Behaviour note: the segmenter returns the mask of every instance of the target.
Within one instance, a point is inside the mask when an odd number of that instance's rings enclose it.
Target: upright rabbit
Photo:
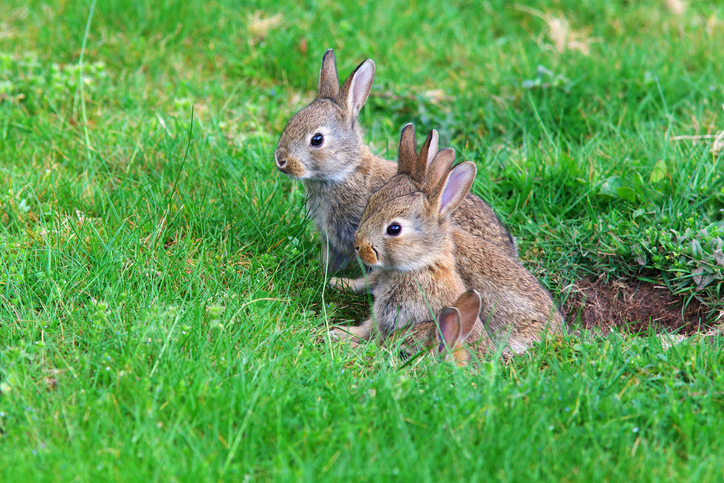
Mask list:
[[[493,350],[492,344],[486,332],[479,334],[473,334],[473,330],[478,322],[482,302],[479,294],[475,290],[470,290],[461,294],[452,306],[443,308],[434,320],[423,322],[410,327],[398,330],[386,343],[387,347],[396,347],[403,358],[411,357],[419,353],[429,352],[437,356],[441,356],[445,359],[451,357],[460,366],[467,365],[471,358],[470,350],[474,350],[479,359]]]
[[[425,185],[423,177],[416,177],[426,170],[430,148],[434,141],[433,133],[428,137],[418,156],[415,151],[414,132],[409,124],[402,132],[399,152],[398,175],[394,176],[379,190],[370,197],[355,236],[354,247],[362,261],[374,271],[376,283],[372,291],[374,296],[373,317],[356,327],[351,327],[347,330],[335,329],[334,335],[338,337],[367,340],[377,332],[386,337],[403,327],[429,320],[431,315],[452,304],[466,289],[455,268],[454,246],[451,234],[453,229],[460,230],[451,223],[451,215],[465,199],[475,177],[475,165],[470,162],[460,164],[448,173],[444,173],[440,185]],[[431,166],[449,166],[454,159],[454,150],[445,149],[435,154]],[[474,330],[479,337],[485,331],[479,322]]]
[[[281,136],[274,156],[277,169],[291,177],[302,180],[307,196],[307,209],[323,241],[322,259],[332,273],[342,268],[354,257],[353,240],[366,203],[370,196],[396,173],[396,163],[375,156],[364,143],[358,120],[359,112],[367,100],[374,79],[375,65],[370,58],[358,66],[340,88],[334,54],[330,48],[324,55],[320,72],[317,99],[295,114],[288,122]],[[517,257],[517,251],[512,238],[490,207],[478,197],[469,194],[455,218],[457,224],[472,234],[482,236],[513,257]]]
[[[481,297],[481,318],[496,344],[503,345],[503,355],[522,352],[548,331],[555,333],[562,329],[563,319],[550,296],[530,272],[498,247],[484,239],[473,235],[448,222],[449,216],[466,196],[475,178],[476,168],[472,162],[463,162],[451,169],[456,154],[450,149],[441,150],[429,164],[430,136],[418,155],[414,155],[415,146],[403,132],[400,147],[400,159],[397,176],[371,197],[356,236],[355,247],[361,259],[373,269],[379,285],[374,289],[375,301],[373,312],[380,331],[386,336],[398,328],[425,320],[420,312],[420,300],[434,300],[429,309],[436,311],[449,304],[461,293],[458,282],[462,281],[466,289],[475,289]],[[374,326],[369,322],[351,330],[356,337],[365,338]],[[457,291],[450,300],[448,292],[453,286]],[[437,294],[444,289],[446,298]]]

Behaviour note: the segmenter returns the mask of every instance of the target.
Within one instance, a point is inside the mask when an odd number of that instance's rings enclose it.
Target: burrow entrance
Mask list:
[[[562,308],[567,321],[574,328],[600,331],[605,334],[614,328],[630,333],[646,333],[650,327],[658,332],[662,329],[682,335],[692,335],[696,333],[704,333],[713,334],[724,330],[724,321],[709,320],[706,307],[694,298],[688,300],[684,297],[671,294],[667,287],[641,281],[621,279],[605,281],[601,279],[591,281],[583,279],[575,282],[572,286],[568,297]]]

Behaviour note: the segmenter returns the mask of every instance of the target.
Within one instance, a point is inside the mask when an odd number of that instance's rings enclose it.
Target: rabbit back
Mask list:
[[[540,340],[546,332],[560,333],[565,322],[549,293],[532,274],[518,262],[498,249],[498,247],[457,228],[453,234],[455,249],[456,268],[467,289],[475,289],[482,298],[481,320],[495,342],[506,344],[514,353],[520,353],[529,347],[532,342]]]

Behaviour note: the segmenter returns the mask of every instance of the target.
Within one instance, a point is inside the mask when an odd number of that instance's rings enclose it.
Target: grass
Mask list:
[[[324,274],[317,262],[318,242],[305,216],[303,189],[275,172],[271,155],[286,120],[313,96],[321,53],[334,46],[342,77],[368,56],[378,63],[376,86],[360,118],[375,151],[394,159],[400,126],[414,121],[420,134],[439,128],[443,142],[479,166],[475,191],[490,202],[518,238],[524,262],[562,302],[568,282],[587,276],[645,278],[703,302],[714,318],[722,314],[723,158],[710,138],[674,139],[681,135],[714,136],[723,130],[724,67],[717,55],[724,40],[724,8],[693,1],[680,15],[661,2],[532,2],[526,6],[498,2],[369,2],[358,4],[250,2],[100,2],[89,21],[91,2],[4,2],[0,4],[0,203],[0,477],[3,481],[136,480],[502,480],[720,480],[724,472],[720,415],[724,405],[722,337],[697,336],[669,348],[656,333],[567,336],[541,345],[506,366],[489,361],[473,372],[426,360],[408,367],[374,343],[359,352],[325,342],[322,336],[327,325],[363,318],[369,309],[365,298],[324,290]]]

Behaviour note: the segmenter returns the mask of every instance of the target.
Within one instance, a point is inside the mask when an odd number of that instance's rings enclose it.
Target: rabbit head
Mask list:
[[[369,266],[400,271],[411,271],[432,265],[446,249],[450,249],[451,239],[449,232],[450,216],[463,200],[469,191],[475,178],[476,168],[472,162],[461,163],[449,170],[456,156],[452,149],[444,149],[433,155],[431,148],[437,148],[437,133],[433,131],[428,137],[419,154],[415,152],[414,128],[408,124],[402,131],[399,153],[398,173],[369,199],[356,233],[354,247],[361,260]]]
[[[471,290],[460,295],[452,307],[446,307],[441,310],[435,320],[423,322],[396,332],[387,343],[388,347],[399,348],[399,353],[402,358],[408,358],[418,354],[430,354],[448,359],[452,358],[459,365],[466,365],[470,359],[470,355],[464,344],[472,332],[478,320],[481,307],[481,298],[477,291]]]
[[[362,62],[346,80],[340,89],[333,50],[329,49],[324,55],[320,72],[317,97],[314,101],[294,115],[288,122],[281,136],[274,154],[275,163],[278,170],[294,178],[324,181],[337,181],[345,179],[355,167],[355,160],[360,159],[360,151],[363,146],[362,134],[357,121],[359,112],[367,100],[374,80],[375,64],[370,58]]]

